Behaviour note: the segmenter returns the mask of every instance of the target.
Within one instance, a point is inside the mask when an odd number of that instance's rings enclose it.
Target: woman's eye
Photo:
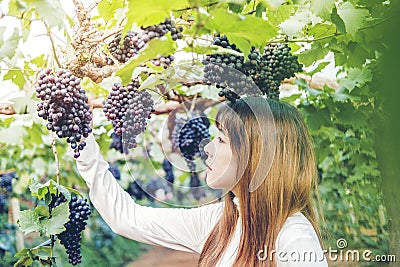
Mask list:
[[[221,137],[218,137],[219,144],[220,143],[224,143],[224,142]]]

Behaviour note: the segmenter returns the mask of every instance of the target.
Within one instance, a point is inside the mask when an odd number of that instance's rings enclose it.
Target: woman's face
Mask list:
[[[220,128],[215,138],[204,147],[205,152],[207,156],[206,164],[208,167],[206,171],[206,181],[209,187],[216,189],[224,189],[231,190],[235,186],[236,182],[237,166],[238,168],[237,157],[233,153],[231,148],[230,141],[224,130]]]

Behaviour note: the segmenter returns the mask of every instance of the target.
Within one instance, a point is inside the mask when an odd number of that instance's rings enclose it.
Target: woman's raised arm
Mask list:
[[[108,170],[109,165],[103,158],[92,133],[86,140],[87,145],[81,153],[81,155],[76,161],[79,172],[86,182],[89,188],[89,196],[93,204],[102,217],[115,233],[128,238],[141,242],[153,245],[157,245],[179,250],[200,253],[208,235],[222,214],[224,202],[220,203],[211,204],[196,208],[156,208],[144,206],[137,204],[131,197],[118,183]]]

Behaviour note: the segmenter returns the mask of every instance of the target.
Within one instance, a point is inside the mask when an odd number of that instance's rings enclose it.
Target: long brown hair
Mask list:
[[[238,159],[239,167],[236,187],[239,193],[239,205],[242,228],[242,233],[234,266],[275,266],[274,261],[270,259],[262,261],[257,258],[257,252],[262,248],[268,256],[275,247],[275,242],[281,228],[288,217],[299,211],[303,213],[313,226],[318,236],[320,236],[313,194],[318,195],[316,188],[317,184],[317,172],[312,143],[303,118],[297,109],[288,104],[259,97],[244,97],[231,104],[221,107],[216,117],[217,126],[225,128],[228,135],[233,153]],[[231,190],[224,198],[225,204],[221,218],[212,231],[206,241],[200,256],[198,266],[205,267],[215,266],[223,254],[234,233],[239,214],[233,201],[234,195]],[[249,187],[255,180],[261,182],[255,191],[249,193]],[[275,134],[263,133],[266,127]],[[256,170],[261,163],[263,172]]]

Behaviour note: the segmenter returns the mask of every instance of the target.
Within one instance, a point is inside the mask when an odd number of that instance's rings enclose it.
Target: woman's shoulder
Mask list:
[[[317,235],[312,225],[308,219],[300,212],[296,212],[296,213],[287,218],[279,233],[277,237],[276,244],[277,248],[282,248],[291,243],[296,242],[302,241],[306,243],[317,245],[319,246],[319,240]]]

